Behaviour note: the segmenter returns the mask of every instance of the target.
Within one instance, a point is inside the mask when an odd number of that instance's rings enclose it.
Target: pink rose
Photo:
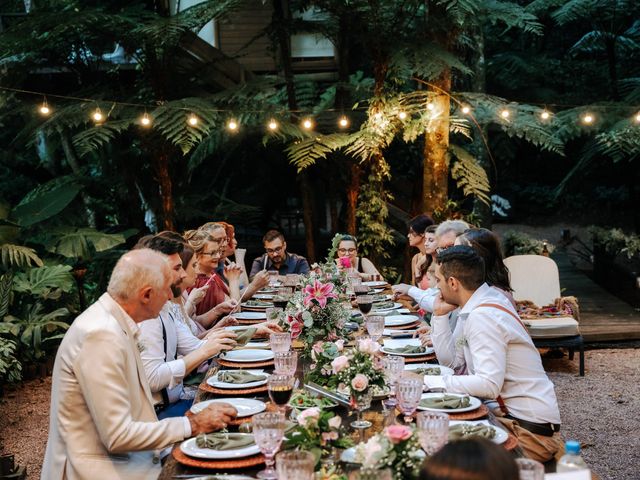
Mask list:
[[[411,428],[405,425],[391,425],[385,429],[385,433],[388,438],[392,443],[397,444],[410,438],[412,434]]]
[[[331,363],[332,368],[334,373],[336,374],[343,370],[344,369],[349,366],[349,358],[343,355],[334,359]]]
[[[290,326],[290,331],[292,339],[295,339],[299,337],[302,332],[304,326],[303,322],[300,321],[296,319],[291,319],[289,326]]]
[[[335,344],[337,347],[338,351],[340,351],[340,352],[344,350],[344,346],[345,342],[344,339],[340,339],[336,341]]]
[[[298,422],[301,426],[306,427],[310,422],[314,423],[318,421],[320,414],[320,409],[317,407],[313,407],[305,410],[300,413],[297,418]]]
[[[330,428],[336,429],[336,430],[340,428],[342,421],[341,417],[340,417],[336,415],[327,421]]]
[[[352,379],[351,384],[352,388],[356,391],[361,392],[367,389],[369,382],[368,378],[364,375],[362,374],[358,374]]]
[[[367,354],[372,355],[376,354],[380,349],[380,345],[369,338],[358,341],[358,349],[362,352]]]

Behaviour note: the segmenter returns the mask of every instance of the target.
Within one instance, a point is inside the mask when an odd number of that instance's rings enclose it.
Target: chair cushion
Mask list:
[[[572,317],[549,317],[551,318],[529,319],[523,319],[523,321],[533,339],[540,338],[554,338],[580,335],[578,322]]]

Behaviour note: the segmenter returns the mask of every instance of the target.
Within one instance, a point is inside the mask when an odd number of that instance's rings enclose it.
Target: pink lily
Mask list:
[[[333,298],[337,298],[337,294],[333,293],[334,285],[330,283],[324,284],[315,279],[313,285],[307,285],[304,289],[303,293],[306,295],[303,300],[304,306],[309,307],[314,300],[319,304],[321,308],[327,307],[326,306],[328,299]]]

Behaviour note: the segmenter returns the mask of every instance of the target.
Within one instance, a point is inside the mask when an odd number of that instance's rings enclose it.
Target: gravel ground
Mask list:
[[[640,466],[636,457],[640,446],[640,385],[638,374],[640,370],[640,356],[637,348],[591,350],[586,352],[586,377],[579,377],[577,359],[570,363],[567,358],[557,359],[545,358],[544,363],[550,377],[555,384],[563,421],[562,437],[580,440],[582,444],[584,457],[593,470],[604,480],[636,480],[640,478]],[[22,383],[17,389],[6,391],[0,402],[0,452],[15,454],[17,463],[27,466],[30,480],[39,478],[47,437],[51,378]]]

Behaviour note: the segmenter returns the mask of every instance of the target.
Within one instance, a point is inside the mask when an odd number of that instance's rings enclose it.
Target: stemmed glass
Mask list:
[[[285,413],[286,411],[286,407],[292,395],[295,380],[294,376],[281,374],[272,374],[268,380],[268,391],[270,399],[280,412]]]
[[[258,473],[257,478],[265,480],[274,480],[278,478],[274,466],[274,457],[279,448],[283,438],[285,429],[285,415],[281,412],[265,412],[253,416],[252,421],[254,437],[256,444],[265,457],[266,469]]]
[[[377,342],[380,339],[384,332],[385,320],[384,316],[374,315],[366,317],[366,323],[365,323],[367,331],[373,341]]]
[[[390,355],[383,358],[384,371],[390,388],[390,393],[388,403],[390,405],[397,405],[396,394],[396,386],[404,370],[405,362],[404,357]]]
[[[356,297],[356,302],[360,311],[366,319],[367,314],[369,314],[372,308],[373,302],[373,297],[369,295],[360,295]]]
[[[292,341],[291,334],[290,332],[284,332],[280,333],[270,333],[270,344],[271,350],[275,353],[287,352],[290,350]]]
[[[364,442],[364,431],[372,426],[372,422],[362,419],[362,412],[370,408],[373,394],[371,388],[369,388],[363,392],[356,392],[352,391],[351,396],[351,404],[357,413],[357,419],[350,424],[352,428],[360,430],[360,442]]]
[[[315,463],[315,457],[312,452],[307,451],[291,450],[278,453],[276,457],[276,467],[278,480],[312,480],[314,472]]]
[[[407,424],[411,423],[413,414],[416,410],[422,395],[423,387],[423,381],[409,378],[403,378],[399,380],[396,392],[397,395],[398,405],[404,415],[404,419]]]
[[[292,349],[288,351],[278,352],[274,354],[274,367],[275,373],[280,374],[293,376],[296,374],[298,361],[298,353]]]
[[[418,438],[421,446],[428,456],[432,455],[442,448],[448,442],[449,428],[449,415],[445,413],[439,412],[424,411],[419,413],[416,418]]]

